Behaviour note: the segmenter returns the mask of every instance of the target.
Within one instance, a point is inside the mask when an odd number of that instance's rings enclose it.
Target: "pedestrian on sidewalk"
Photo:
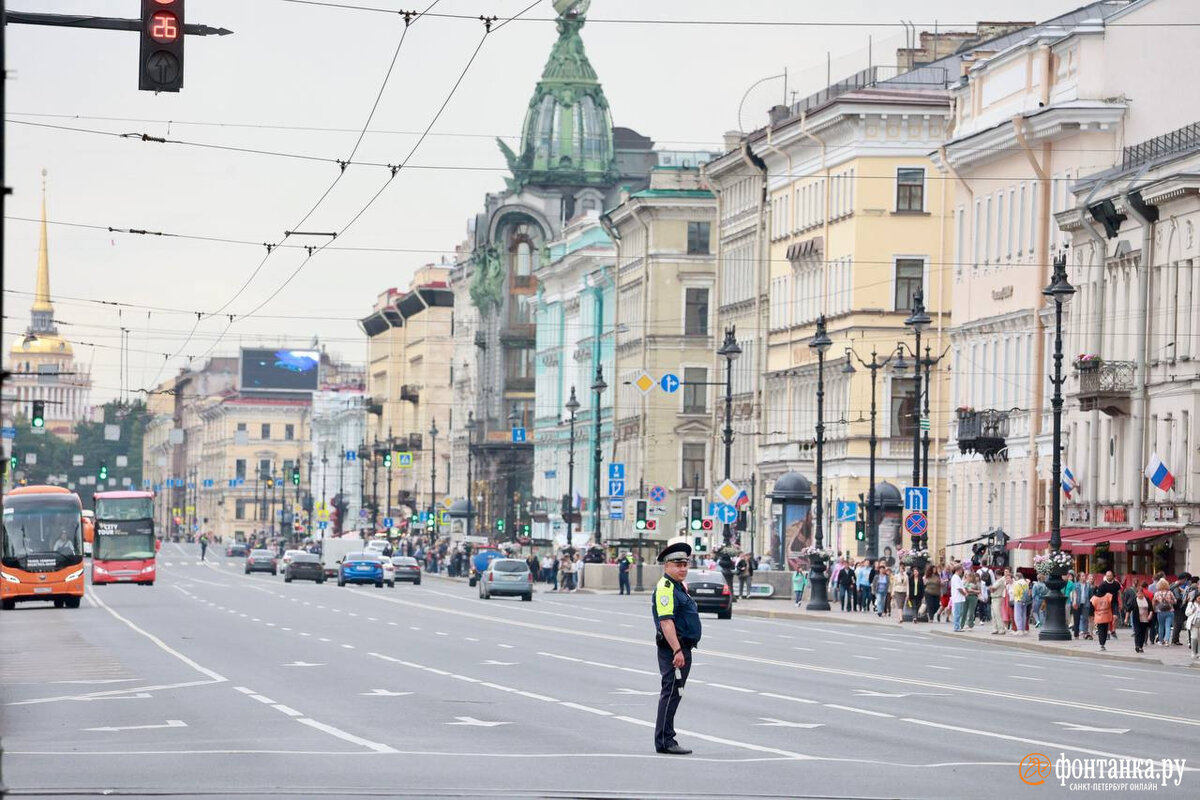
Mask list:
[[[1174,621],[1175,598],[1170,589],[1170,585],[1164,577],[1158,581],[1156,586],[1157,590],[1154,595],[1154,607],[1157,619],[1157,638],[1160,646],[1168,646],[1171,639],[1172,626]]]
[[[988,588],[990,603],[990,614],[993,627],[992,635],[1003,635],[1007,633],[1003,613],[1005,602],[1005,579],[999,579],[993,581]]]
[[[871,569],[866,561],[860,561],[855,570],[857,591],[855,609],[857,611],[868,611],[870,603]]]
[[[878,569],[875,579],[876,612],[878,617],[883,617],[886,602],[886,598],[888,594],[890,577],[888,566],[881,564]]]
[[[953,570],[950,581],[950,591],[952,607],[953,632],[961,632],[965,623],[966,601],[964,574],[963,568],[959,566]]]
[[[1109,629],[1113,619],[1113,594],[1097,592],[1091,597],[1091,605],[1094,611],[1094,617],[1097,629],[1097,635],[1099,642],[1099,649],[1105,652]]]
[[[910,590],[910,586],[913,580],[913,568],[901,566],[898,570],[893,585],[893,607],[899,623],[903,623],[903,612]]]
[[[973,570],[967,573],[964,583],[964,593],[966,597],[966,605],[965,620],[968,628],[973,629],[976,621],[976,609],[982,593],[980,581],[978,574]]]
[[[1172,641],[1171,645],[1181,645],[1180,636],[1183,631],[1186,618],[1186,600],[1184,596],[1191,579],[1190,573],[1184,571],[1170,587],[1175,600]]]
[[[1081,593],[1079,615],[1080,613],[1080,631],[1086,640],[1093,640],[1091,613],[1092,606],[1090,601],[1095,588],[1090,574],[1085,572],[1080,575]]]
[[[1006,568],[1004,574],[1004,579],[1001,586],[1001,619],[1004,631],[1015,630],[1013,626],[1013,612],[1012,597],[1013,587],[1015,582],[1011,570]]]
[[[798,566],[792,576],[792,588],[795,605],[799,607],[803,599],[804,592],[807,586],[808,580],[806,573]]]
[[[934,622],[939,612],[942,589],[942,581],[937,569],[932,565],[928,565],[924,579],[924,598],[926,606],[925,616],[927,621]]]
[[[1032,601],[1031,612],[1035,627],[1041,628],[1044,622],[1045,614],[1045,596],[1048,590],[1041,576],[1037,575],[1031,586],[1031,597]]]
[[[1147,596],[1148,583],[1143,580],[1135,590],[1134,596],[1131,605],[1132,609],[1131,618],[1134,634],[1135,653],[1143,653],[1147,638],[1148,632],[1152,624],[1153,612],[1153,607],[1151,598]]]
[[[1020,636],[1028,633],[1028,619],[1027,615],[1029,606],[1026,601],[1030,590],[1029,582],[1022,573],[1018,572],[1017,576],[1012,586],[1011,595],[1013,606],[1016,634]]]
[[[1120,615],[1120,585],[1116,580],[1112,570],[1107,570],[1100,584],[1096,588],[1093,596],[1098,595],[1104,595],[1111,598],[1111,604],[1112,620],[1110,620],[1108,634],[1110,639],[1117,640],[1116,625]],[[1092,604],[1093,610],[1096,604]],[[1097,617],[1097,626],[1099,621]]]
[[[837,583],[841,597],[841,609],[843,612],[852,610],[856,605],[856,598],[854,586],[855,575],[855,571],[847,562],[842,568],[838,574]]]
[[[845,567],[845,562],[840,553],[832,568],[829,578],[829,583],[833,587],[834,595],[833,603],[840,606],[844,612],[845,608],[843,597],[844,591],[841,581],[841,575]]]
[[[738,597],[748,599],[750,595],[751,568],[748,554],[743,553],[738,558],[735,569],[738,580]]]

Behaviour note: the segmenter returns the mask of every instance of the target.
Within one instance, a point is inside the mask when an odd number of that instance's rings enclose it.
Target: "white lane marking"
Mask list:
[[[754,690],[720,683],[709,682],[706,684],[712,687],[745,693],[755,693]]]
[[[140,678],[129,678],[125,679],[94,679],[74,680],[52,681],[51,684],[86,684],[91,685],[120,683],[140,680]]]
[[[277,702],[260,694],[255,693],[248,695],[250,698],[267,705],[273,705]]]
[[[502,648],[509,649],[513,649],[514,645],[502,643],[501,642],[498,646]]]
[[[481,641],[477,638],[473,637],[465,637],[465,640],[468,641],[474,642],[478,642]]]
[[[533,699],[545,702],[559,703],[560,701],[556,698],[527,691],[521,690],[515,690],[513,693]]]
[[[891,714],[835,704],[831,704],[825,703],[825,707],[873,716],[888,718],[896,718]]]
[[[246,687],[242,687],[232,687],[237,691],[246,695],[255,694],[255,691]]]
[[[305,632],[299,632],[299,635],[303,637],[311,637],[311,633]]]
[[[320,636],[319,641],[325,643],[329,643],[331,640],[329,638],[321,637]]]
[[[571,702],[564,701],[560,704],[566,707],[602,716],[612,716],[612,712]]]
[[[317,663],[301,661],[295,661],[291,663],[280,665],[284,667],[313,667],[324,666],[324,663]]]
[[[761,645],[762,643],[758,641],[750,640],[744,640],[740,643],[752,645]]]
[[[288,632],[292,631],[292,628],[288,627],[281,627],[280,630],[284,631],[288,631]]]
[[[646,696],[655,696],[660,694],[660,691],[656,690],[639,690],[622,687],[608,693],[612,694]]]
[[[186,723],[181,720],[166,720],[165,724],[156,724],[132,726],[112,726],[88,728],[80,729],[85,731],[108,732],[114,732],[134,730],[140,730],[172,728],[188,727]]]
[[[480,663],[483,665],[508,666],[517,665],[519,662],[509,662],[499,661],[491,659],[488,659]]]
[[[1145,695],[1154,695],[1157,693],[1154,692],[1117,687],[1115,687],[1115,691]]]
[[[1135,680],[1135,678],[1128,676],[1122,676],[1107,674],[1101,674],[1101,678],[1102,677],[1119,680]]]
[[[393,621],[389,621],[387,624],[390,626],[395,626],[399,625],[397,623]]]
[[[1008,678],[1013,679],[1029,681],[1038,682],[1044,682],[1045,679],[1037,677],[1027,676],[1009,675]]]
[[[87,702],[96,701],[124,700],[133,699],[150,699],[154,695],[144,692],[136,692],[138,693],[127,695],[117,695],[105,697],[94,697],[82,696],[70,699]]]
[[[359,737],[337,728],[310,718],[300,718],[296,721],[322,731],[345,741],[365,747],[375,752],[382,753],[395,754],[399,752],[388,745],[375,742]]]
[[[1043,670],[1047,668],[1043,666],[1029,664],[1025,663],[1015,663],[1014,666],[1015,666],[1027,669]]]
[[[300,712],[288,706],[281,704],[276,704],[272,707],[291,717],[300,717],[304,715]]]
[[[945,666],[937,665],[926,665],[927,668],[936,669],[946,671],[950,671],[953,669]]]
[[[493,727],[510,724],[510,722],[492,721],[485,721],[467,716],[462,716],[454,718],[458,721],[444,723],[448,725],[456,725],[486,727]]]
[[[449,636],[449,634],[445,632],[438,631],[434,633],[436,634],[435,635],[446,637],[444,636]]]
[[[805,704],[819,704],[819,702],[814,700],[792,696],[778,694],[766,692],[759,692],[759,695],[768,698],[788,701]]]
[[[1130,729],[1097,727],[1068,722],[1056,722],[1054,724],[1064,727],[1071,731],[1076,731],[1102,733],[1119,734],[1127,733]]]
[[[386,689],[373,689],[372,691],[359,693],[362,696],[387,697],[392,697],[407,696],[413,694],[412,692],[399,692]]]
[[[774,748],[703,734],[689,730],[677,729],[677,733],[686,737],[749,750],[777,755],[796,760],[813,760],[814,757],[801,753]],[[653,728],[655,723],[621,715],[612,717],[618,720],[639,726]]]
[[[801,651],[810,652],[814,652],[813,648],[802,647],[798,646],[794,646],[792,649]]]
[[[378,620],[377,618],[373,617],[367,617],[368,621],[375,622],[379,621]]]
[[[348,644],[342,644],[341,647],[347,649],[356,649],[355,646]]]
[[[169,646],[156,636],[149,633],[115,611],[96,595],[96,592],[88,595],[89,599],[137,633],[147,638],[165,652],[173,656],[214,682],[226,682],[228,679],[216,672],[201,666],[195,661]]]
[[[891,698],[903,698],[915,696],[935,696],[942,697],[951,696],[947,693],[922,693],[918,692],[910,693],[890,693],[880,692],[872,690],[856,689],[855,692],[857,696],[864,697]]]
[[[758,718],[763,721],[754,724],[758,726],[781,727],[799,728],[810,729],[825,726],[820,723],[803,723],[791,722],[773,718]]]
[[[878,657],[862,655],[856,655],[853,657],[865,660],[879,660]]]
[[[466,682],[475,683],[479,683],[481,680],[475,678],[463,675],[456,674],[451,677]]]
[[[966,660],[967,658],[966,656],[946,654],[942,657],[947,658],[961,660]]]
[[[410,626],[410,630],[416,631],[420,631],[421,629],[420,627],[412,626]]]

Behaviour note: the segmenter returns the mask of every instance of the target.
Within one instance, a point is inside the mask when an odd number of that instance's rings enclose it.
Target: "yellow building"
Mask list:
[[[30,323],[23,338],[14,339],[8,353],[11,376],[6,380],[5,398],[10,407],[3,416],[10,418],[19,415],[30,416],[33,401],[43,401],[45,429],[63,438],[74,439],[74,425],[88,415],[91,384],[89,367],[76,361],[71,343],[59,335],[51,299],[45,189],[43,185],[42,212],[37,262],[37,276]]]
[[[945,352],[950,289],[946,266],[951,254],[950,188],[938,177],[928,156],[943,140],[951,106],[942,84],[914,80],[897,88],[866,75],[864,81],[844,82],[786,108],[773,108],[770,125],[748,136],[746,163],[735,167],[733,154],[708,169],[714,183],[729,188],[757,171],[767,185],[762,219],[763,247],[730,264],[751,271],[758,252],[763,252],[769,302],[762,338],[767,342],[756,465],[765,490],[788,472],[799,472],[815,486],[818,360],[810,344],[822,315],[832,344],[825,356],[822,527],[824,548],[857,556],[892,556],[912,541],[900,533],[899,490],[913,483],[915,452],[919,483],[931,486],[930,546],[932,554],[955,534],[945,529],[939,454],[949,425],[945,362],[932,364],[919,397],[911,368],[915,343],[909,320],[922,302],[930,321],[922,337],[920,358],[932,362]],[[853,524],[834,522],[835,501],[867,498],[873,462],[879,537],[856,542]],[[781,547],[790,554],[813,541],[780,542],[774,535],[764,545],[778,563]],[[757,520],[764,531],[774,530],[764,508]],[[870,371],[874,352],[876,365],[891,357],[889,365]],[[748,209],[756,200],[741,198]]]

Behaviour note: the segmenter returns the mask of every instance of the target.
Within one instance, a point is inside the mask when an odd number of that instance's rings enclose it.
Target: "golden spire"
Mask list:
[[[43,183],[41,225],[40,234],[35,297],[32,307],[32,312],[53,312],[50,293],[47,224],[46,203],[46,181],[47,171],[42,169]]]

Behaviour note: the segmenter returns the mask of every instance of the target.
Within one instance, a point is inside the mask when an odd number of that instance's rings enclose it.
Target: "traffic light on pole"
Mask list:
[[[708,516],[704,516],[701,521],[701,530],[705,532],[712,532],[715,528],[715,518]]]
[[[699,531],[702,525],[704,506],[704,497],[700,496],[693,496],[689,498],[689,529],[693,531]]]
[[[505,522],[504,518],[498,518],[496,521],[496,525],[497,531],[503,533],[505,526]]]
[[[106,462],[101,461],[98,468],[98,479],[105,482],[108,478],[108,468]]]
[[[41,400],[32,400],[31,428],[44,428],[45,424],[45,402]]]
[[[185,0],[142,0],[140,37],[139,90],[179,92],[183,84],[184,29],[184,10]]]
[[[643,499],[636,500],[635,525],[635,529],[640,531],[647,529],[647,521],[648,501]]]
[[[293,466],[291,473],[291,480],[294,486],[300,486],[301,479],[300,468],[297,466]]]
[[[391,451],[385,451],[383,454],[383,466],[388,469],[390,469],[392,465],[392,455]]]

